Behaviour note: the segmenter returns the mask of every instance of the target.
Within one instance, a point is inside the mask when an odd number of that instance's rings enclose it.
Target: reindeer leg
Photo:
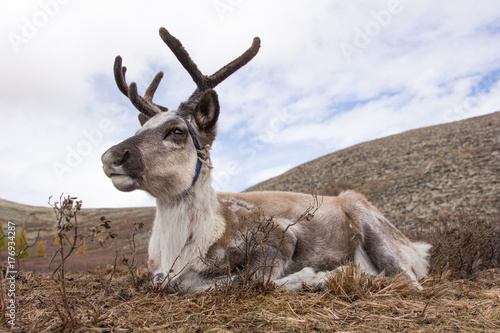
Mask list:
[[[343,211],[350,219],[361,225],[363,236],[362,244],[356,248],[355,262],[366,272],[375,275],[383,271],[389,276],[394,276],[400,272],[404,272],[408,278],[414,281],[418,288],[418,279],[427,276],[428,260],[430,245],[423,243],[416,243],[412,242],[407,238],[394,226],[372,205],[361,194],[350,191],[346,191],[339,195]]]
[[[147,262],[149,270],[152,272],[153,278],[153,285],[158,288],[161,288],[164,280],[165,280],[165,276],[161,269],[161,258],[160,243],[156,235],[153,231],[149,244],[148,249],[148,262]]]
[[[320,271],[316,269],[310,267],[306,267],[299,271],[279,279],[273,281],[277,286],[281,286],[289,290],[301,290],[304,283],[305,285],[311,286],[315,286],[316,289],[322,290],[325,286],[326,279],[330,272],[326,271]]]

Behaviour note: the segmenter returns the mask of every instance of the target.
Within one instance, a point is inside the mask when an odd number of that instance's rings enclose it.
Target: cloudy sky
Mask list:
[[[218,86],[221,109],[218,138],[213,148],[214,186],[222,191],[240,191],[307,161],[358,143],[416,128],[459,120],[500,110],[500,2],[496,0],[467,1],[463,0],[317,1],[209,0],[185,1],[88,1],[50,0],[28,1],[0,0],[0,198],[27,204],[45,206],[49,195],[72,194],[84,200],[84,207],[118,207],[154,205],[154,200],[143,192],[123,193],[116,190],[102,171],[100,156],[108,148],[138,131],[137,112],[117,89],[111,72],[115,55],[122,55],[129,81],[137,81],[140,92],[144,92],[153,76],[160,70],[166,74],[155,97],[156,102],[174,110],[196,88],[190,78],[158,35],[159,27],[164,26],[183,43],[203,73],[211,74],[246,50],[255,35],[262,39],[261,50],[254,60]]]

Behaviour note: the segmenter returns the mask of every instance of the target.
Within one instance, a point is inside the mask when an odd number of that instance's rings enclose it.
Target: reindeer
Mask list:
[[[216,193],[212,186],[209,148],[215,140],[219,113],[218,94],[212,89],[251,60],[257,54],[260,47],[260,40],[257,36],[247,51],[211,76],[203,75],[180,42],[164,28],[160,28],[160,36],[190,75],[197,87],[187,101],[181,103],[177,110],[170,110],[153,102],[153,96],[163,76],[162,72],[158,73],[143,96],[138,95],[136,83],[127,84],[121,57],[117,55],[114,65],[114,76],[119,89],[139,111],[140,130],[133,136],[107,150],[102,156],[103,170],[119,191],[143,190],[156,198],[157,208],[148,249],[148,266],[152,273],[154,284],[162,289],[195,292],[212,287],[214,282],[227,280],[228,276],[234,281],[244,275],[252,279],[265,278],[290,290],[299,290],[303,284],[323,286],[328,275],[349,262],[356,264],[364,271],[373,275],[383,272],[391,277],[401,271],[418,286],[418,280],[427,274],[430,244],[411,242],[359,193],[347,190],[336,197],[327,196],[320,198],[305,194],[273,191],[240,193]],[[248,247],[249,237],[254,241],[252,246]]]

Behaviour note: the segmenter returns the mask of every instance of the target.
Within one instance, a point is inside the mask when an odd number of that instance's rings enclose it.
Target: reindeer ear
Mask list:
[[[151,118],[149,118],[143,114],[141,112],[138,116],[139,121],[141,125],[141,128],[147,121]]]
[[[210,89],[204,92],[195,108],[194,115],[195,120],[199,128],[203,131],[207,132],[214,128],[217,122],[219,114],[220,108],[217,94],[214,90]]]

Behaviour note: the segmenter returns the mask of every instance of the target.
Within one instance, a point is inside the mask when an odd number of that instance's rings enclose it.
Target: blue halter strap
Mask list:
[[[196,136],[196,135],[193,129],[189,123],[185,118],[181,116],[177,113],[176,115],[177,115],[182,119],[183,119],[188,129],[188,131],[193,141],[195,147],[197,151],[197,157],[196,172],[192,182],[191,186],[194,186],[200,174],[201,169],[202,165],[203,156],[201,153],[201,148]]]

